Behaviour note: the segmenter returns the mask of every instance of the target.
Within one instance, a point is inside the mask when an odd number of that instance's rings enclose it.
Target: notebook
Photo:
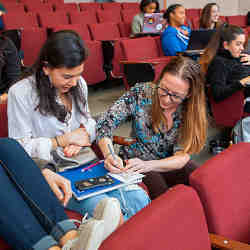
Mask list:
[[[127,173],[119,174],[112,174],[107,171],[104,166],[104,161],[102,160],[92,164],[88,164],[82,165],[76,168],[67,170],[63,172],[57,173],[71,181],[71,187],[73,192],[73,196],[78,200],[82,200],[93,196],[123,187],[132,184],[141,182],[144,175],[142,174],[125,174]],[[107,175],[112,179],[109,184],[102,186],[98,186],[81,191],[77,188],[75,184],[80,181],[91,180],[91,178],[106,176]]]
[[[155,34],[156,33],[160,34],[164,30],[165,26],[165,20],[163,17],[163,13],[155,13],[149,14],[145,13],[144,16],[144,20],[142,33],[151,33]]]
[[[191,33],[187,49],[184,53],[185,54],[199,54],[203,53],[204,50],[207,45],[215,32],[215,30],[205,30],[199,29],[201,30],[192,30]]]

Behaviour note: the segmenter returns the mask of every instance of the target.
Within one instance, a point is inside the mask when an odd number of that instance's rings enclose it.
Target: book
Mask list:
[[[76,168],[67,170],[59,173],[62,176],[71,181],[71,186],[74,197],[78,200],[82,200],[96,195],[114,190],[128,185],[137,183],[141,182],[144,175],[142,174],[130,174],[126,173],[118,174],[113,174],[109,172],[104,166],[104,161],[102,160],[92,164],[84,164]],[[83,180],[90,180],[91,178],[95,178],[107,176],[108,175],[112,180],[109,184],[96,186],[82,190],[78,189],[75,184]]]
[[[61,172],[67,170],[67,169],[71,169],[91,162],[97,160],[97,157],[93,150],[89,147],[82,147],[82,148],[78,154],[76,156],[70,157],[65,156],[62,148],[57,148],[56,150],[52,151],[53,160],[54,160],[57,172]]]

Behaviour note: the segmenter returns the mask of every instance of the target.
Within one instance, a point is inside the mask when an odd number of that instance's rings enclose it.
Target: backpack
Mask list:
[[[232,133],[233,143],[246,142],[250,142],[250,116],[248,116],[238,121],[234,127]]]

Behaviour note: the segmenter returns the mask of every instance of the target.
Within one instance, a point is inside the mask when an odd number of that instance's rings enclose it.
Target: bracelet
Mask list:
[[[58,139],[56,135],[55,140],[57,144],[57,147],[60,147],[60,144]]]

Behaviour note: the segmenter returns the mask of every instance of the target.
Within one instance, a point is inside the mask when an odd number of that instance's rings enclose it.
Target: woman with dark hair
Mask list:
[[[18,55],[17,49],[14,44],[8,37],[1,35],[0,36],[0,103],[4,103],[7,102],[8,92],[9,89],[12,84],[16,81],[17,81],[21,74],[21,62]]]
[[[245,34],[241,27],[225,24],[219,28],[212,38],[200,60],[202,71],[206,74],[206,78],[207,84],[209,84],[211,89],[211,93],[213,97],[216,102],[220,102],[239,90],[245,88],[246,84],[250,82],[250,55],[242,53],[244,49],[245,39]]]
[[[147,175],[143,179],[149,189],[150,194],[155,197],[166,191],[168,187],[167,176],[169,171],[178,170],[183,169],[190,159],[190,154],[197,153],[203,148],[206,139],[207,125],[203,75],[201,74],[199,65],[192,60],[186,57],[176,57],[170,61],[163,70],[157,83],[148,83],[138,84],[125,94],[108,109],[97,122],[97,140],[105,158],[105,165],[108,170],[115,173],[126,171],[144,173]],[[121,147],[119,154],[114,157],[109,153],[109,147],[112,147],[112,133],[120,124],[127,120],[132,121],[132,129],[131,136],[137,141],[129,146]],[[123,167],[123,158],[127,165]]]
[[[9,136],[19,141],[31,157],[53,162],[52,151],[61,148],[66,156],[70,157],[79,153],[81,147],[90,146],[95,139],[95,121],[90,114],[87,101],[87,84],[81,76],[84,68],[84,63],[87,57],[87,50],[82,40],[78,34],[72,31],[60,31],[53,34],[46,42],[42,48],[38,60],[33,68],[33,72],[22,80],[10,88],[8,102],[8,114]],[[131,194],[125,191],[122,198],[120,190],[115,190],[110,192],[92,197],[78,202],[74,199],[70,199],[68,207],[83,214],[87,213],[92,217],[94,209],[99,201],[107,197],[114,197],[120,199],[122,212],[120,210],[120,224],[124,220],[130,217],[143,207],[148,204],[149,200],[145,192],[141,191]],[[72,191],[69,185],[66,191],[66,195],[71,197]],[[52,186],[53,190],[60,194],[60,189],[56,186]],[[46,175],[53,175],[53,171],[47,171]],[[128,200],[125,205],[124,200]]]
[[[144,15],[146,13],[150,14],[153,13],[159,12],[159,4],[158,0],[142,0],[140,4],[140,8],[141,12],[135,16],[134,17],[131,25],[132,35],[134,35],[138,33],[141,33],[143,29]]]
[[[215,3],[208,3],[203,9],[201,14],[200,23],[200,28],[203,29],[213,29],[218,28],[218,27],[221,23],[219,19],[219,6]]]
[[[174,5],[170,5],[164,14],[164,18],[167,20],[168,26],[162,34],[161,37],[161,42],[163,51],[166,56],[174,56],[179,52],[184,52],[187,48],[189,39],[190,29],[186,26],[184,25],[186,16],[185,15],[185,9],[182,5],[178,4],[172,4]]]

